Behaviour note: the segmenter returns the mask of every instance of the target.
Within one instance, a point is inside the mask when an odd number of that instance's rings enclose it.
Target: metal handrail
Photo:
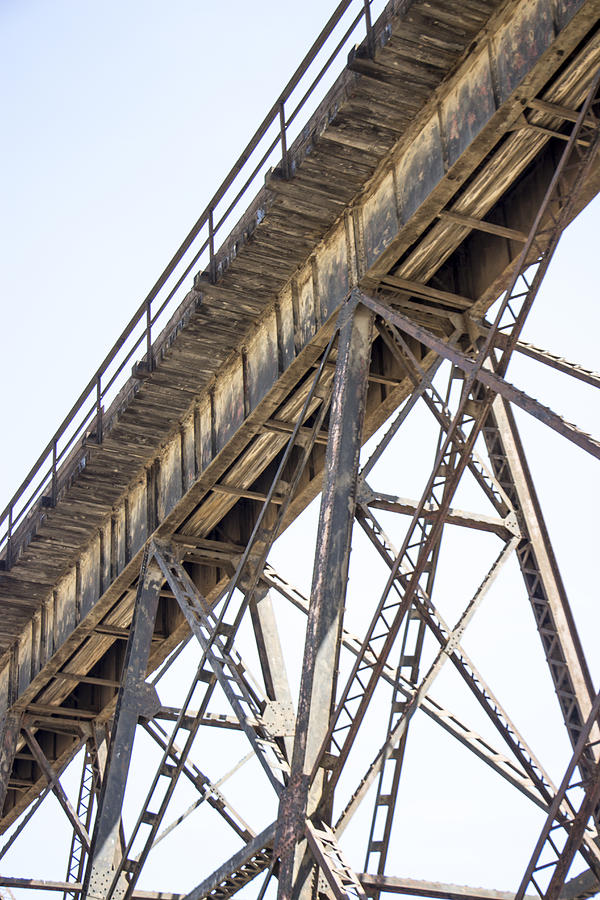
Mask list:
[[[57,502],[59,466],[73,451],[79,438],[91,439],[90,429],[94,428],[94,440],[100,444],[103,438],[104,401],[117,384],[140,345],[146,344],[145,363],[148,372],[153,370],[152,330],[161,316],[167,312],[174,312],[177,306],[172,302],[183,282],[202,257],[208,250],[208,270],[212,281],[216,275],[215,237],[236,208],[279,143],[281,147],[281,166],[284,176],[289,176],[289,129],[361,21],[365,19],[366,43],[369,53],[373,53],[373,31],[370,6],[373,0],[341,0],[306,55],[197,221],[92,377],[25,478],[0,515],[0,552],[4,551],[4,568],[11,567],[11,544],[16,528],[38,503],[51,507]],[[327,59],[302,95],[290,115],[286,117],[285,105],[350,7],[360,7]],[[215,217],[218,206],[241,173],[248,171],[252,164],[252,170],[222,213]],[[278,135],[270,140],[258,163],[254,161],[254,153],[274,124],[278,125]],[[195,252],[164,298],[160,297],[193,246]],[[132,335],[136,338],[122,359],[118,360],[119,353],[127,344]],[[208,232],[198,249],[194,246],[205,228]],[[143,324],[143,328],[135,337],[134,332]],[[116,371],[108,371],[117,362]],[[83,417],[75,423],[80,412]]]

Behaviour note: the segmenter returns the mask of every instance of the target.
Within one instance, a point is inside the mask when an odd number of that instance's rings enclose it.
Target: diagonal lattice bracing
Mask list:
[[[593,767],[582,766],[582,759],[586,756],[590,758],[599,755],[594,752],[598,742],[597,734],[600,694],[594,700],[588,717],[581,730],[580,736],[535,848],[516,895],[516,900],[522,900],[528,887],[532,887],[543,900],[557,900],[577,851],[581,849],[586,829],[591,829],[591,834],[596,835],[593,820],[600,797],[600,762],[596,762]],[[559,815],[560,806],[568,804],[571,814],[566,821]],[[600,879],[600,860],[593,860],[592,869],[597,879]],[[583,780],[576,775],[577,769],[586,770],[586,775]]]

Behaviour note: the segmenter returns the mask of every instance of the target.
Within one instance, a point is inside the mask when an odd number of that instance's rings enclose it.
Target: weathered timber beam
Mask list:
[[[417,296],[436,301],[447,305],[459,310],[466,310],[472,307],[474,300],[451,292],[437,289],[429,285],[409,280],[391,274],[385,276],[381,279],[384,284],[392,286],[413,296]]]
[[[526,120],[524,121],[519,120],[508,130],[515,131],[521,131],[525,130],[530,132],[539,134],[558,139],[567,142],[569,139],[569,135],[544,126],[537,125]],[[584,147],[589,146],[589,143],[583,139],[577,139],[576,143]]]
[[[364,889],[356,874],[350,866],[337,842],[334,832],[326,825],[317,828],[311,821],[307,819],[305,831],[311,851],[326,879],[336,900],[349,900],[349,897],[366,900]]]
[[[95,633],[108,636],[127,641],[130,635],[130,629],[115,626],[108,624],[99,624],[93,629]],[[164,637],[164,635],[157,634],[153,634],[151,640],[154,642],[160,642]]]
[[[64,707],[38,703],[29,703],[26,708],[26,712],[34,717],[37,714],[49,716],[56,716],[74,721],[82,720],[87,721],[96,718],[97,712],[92,710]]]
[[[441,218],[455,223],[459,225],[513,240],[524,243],[527,239],[527,235],[523,232],[515,229],[489,222],[470,216],[454,212],[450,210],[443,210],[437,215]]]
[[[532,109],[554,116],[564,119],[565,121],[576,122],[579,114],[577,111],[556,103],[545,101],[539,98],[535,98],[528,101],[527,106]],[[585,120],[586,125],[594,127],[595,123],[592,116],[588,116]]]
[[[56,718],[42,714],[28,713],[23,720],[28,724],[56,734],[67,734],[80,739],[83,733],[88,734],[89,724],[89,720],[78,719],[74,718]]]
[[[220,483],[212,486],[211,491],[225,493],[241,498],[253,499],[263,502],[267,499],[267,494],[242,488],[236,487],[232,485]],[[277,496],[271,497],[271,502],[279,504],[283,502],[282,498]]]
[[[279,419],[273,418],[264,423],[263,429],[277,433],[286,434],[292,434],[296,427],[295,423]],[[323,430],[316,437],[315,442],[326,446],[328,438],[328,432]],[[311,435],[311,429],[307,427],[301,427],[299,430],[299,437],[309,439]]]
[[[393,387],[397,387],[402,383],[401,379],[388,376],[370,371],[368,377],[369,382],[387,385]],[[325,364],[325,368],[331,369],[335,369],[335,361],[331,360]],[[316,369],[316,364],[312,366]]]
[[[170,539],[173,543],[191,547],[205,551],[206,553],[213,552],[217,555],[226,554],[241,554],[245,549],[243,545],[230,542],[203,538],[199,536],[182,533],[174,533]]]
[[[85,675],[76,673],[62,671],[54,674],[54,678],[58,680],[63,680],[92,685],[110,687],[119,687],[121,682],[116,679],[111,679]]]

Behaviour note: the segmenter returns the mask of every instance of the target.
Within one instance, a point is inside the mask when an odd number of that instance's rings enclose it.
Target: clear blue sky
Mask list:
[[[4,439],[1,445],[0,506],[8,498],[172,254],[323,25],[334,4],[309,0],[300,4],[233,0],[225,5],[191,0],[92,3],[87,0],[4,0],[0,5],[0,58],[2,138],[0,145],[0,258],[3,335],[0,369]],[[541,819],[515,807],[525,823],[521,832],[504,793],[487,795],[489,776],[468,774],[462,757],[424,728],[419,746],[435,793],[450,792],[451,806],[423,800],[417,778],[408,782],[406,827],[390,872],[505,888],[514,886],[515,872],[508,861],[513,852],[524,861]],[[592,655],[597,645],[597,526],[592,512],[599,502],[596,466],[582,452],[521,417],[532,464],[586,647]],[[516,716],[558,780],[567,752],[539,654],[527,654],[528,641],[537,642],[513,570],[495,598],[495,611],[475,633],[485,649],[486,673],[516,710]],[[598,324],[597,236],[600,231],[600,206],[595,202],[567,233],[529,322],[526,338],[593,368],[600,368],[597,347]],[[511,377],[540,399],[597,435],[600,409],[594,391],[537,370],[525,361],[511,368]],[[43,863],[42,826],[38,844],[26,843],[5,871],[21,875],[62,877],[61,867]],[[297,541],[309,540],[310,525],[298,525],[277,551],[281,566],[305,588],[310,584],[310,563],[298,564]],[[175,889],[195,883],[194,872],[170,872],[166,855],[156,870],[154,889]],[[443,582],[453,599],[466,597],[461,572],[447,562]],[[419,494],[419,482],[403,467],[401,482],[389,489],[406,496]],[[260,799],[240,791],[240,805],[260,825]],[[468,812],[490,827],[468,832]],[[450,763],[449,773],[440,768],[440,753]],[[460,851],[469,832],[472,852]],[[452,696],[452,681],[440,690]]]

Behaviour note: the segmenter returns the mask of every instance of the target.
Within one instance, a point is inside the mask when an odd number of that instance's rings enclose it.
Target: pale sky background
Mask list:
[[[4,440],[0,446],[0,506],[8,499],[207,202],[331,13],[334,3],[152,2],[0,0],[1,143],[0,252],[3,336],[0,364]],[[389,873],[505,889],[515,888],[543,821],[540,812],[427,722],[414,722]],[[557,782],[570,755],[516,567],[512,563],[466,636],[465,644]],[[598,687],[597,509],[599,500],[596,461],[523,415],[517,415],[574,611]],[[597,263],[600,205],[596,201],[579,218],[565,236],[527,325],[525,339],[599,370],[597,339],[600,320]],[[237,848],[211,815],[198,811],[183,827],[180,838],[162,843],[140,888],[186,891]],[[0,866],[5,874],[63,879],[65,852],[62,814],[52,797]],[[597,391],[520,359],[511,366],[508,378],[596,436],[600,433]],[[474,538],[469,546],[450,535],[438,582],[449,618],[456,617],[499,548],[498,540]],[[420,451],[427,416],[416,412],[387,464],[372,482],[391,493],[419,497],[434,450]],[[285,575],[309,591],[317,505],[279,543],[274,558]],[[224,788],[256,832],[274,818],[274,803],[250,764]],[[376,600],[385,574],[360,538],[352,556],[351,612],[360,631],[365,596]],[[214,780],[247,751],[243,741],[219,732],[195,758]],[[452,674],[444,675],[432,693],[488,735],[489,729]],[[292,683],[301,659],[300,620],[277,601]],[[367,801],[343,840],[354,866],[363,869],[361,829],[371,816]],[[381,744],[388,714],[383,704],[378,729],[373,726],[373,748]],[[357,781],[370,757],[366,747],[352,770]],[[403,523],[388,518],[386,523],[400,544]],[[178,690],[174,679],[160,696],[166,703]],[[464,503],[476,508],[480,498],[464,488]],[[74,800],[77,774],[64,778]],[[255,898],[260,884],[257,879],[242,896]]]

